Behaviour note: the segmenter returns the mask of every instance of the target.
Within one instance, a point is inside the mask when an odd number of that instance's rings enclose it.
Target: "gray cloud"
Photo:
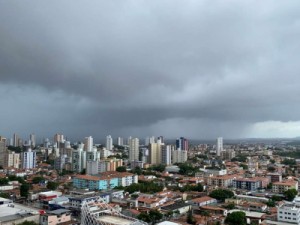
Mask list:
[[[16,131],[24,134],[33,131],[44,136],[60,131],[78,139],[90,134],[100,139],[109,133],[115,135],[155,135],[162,134],[173,137],[181,135],[186,135],[193,138],[213,138],[220,135],[230,138],[237,137],[255,136],[255,129],[261,129],[261,124],[269,127],[270,121],[280,121],[292,127],[291,121],[300,121],[298,101],[299,64],[297,59],[300,51],[299,36],[300,17],[297,10],[300,5],[298,1],[285,2],[259,1],[246,2],[238,1],[98,1],[81,2],[61,1],[42,2],[25,1],[0,1],[0,79],[3,98],[0,102],[7,107],[0,114],[6,118],[1,132],[8,135]],[[269,136],[281,136],[280,128]]]

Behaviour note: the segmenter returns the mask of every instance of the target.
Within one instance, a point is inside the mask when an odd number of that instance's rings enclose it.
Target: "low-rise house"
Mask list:
[[[64,224],[68,222],[70,222],[67,224],[72,224],[71,219],[71,213],[69,210],[63,209],[59,209],[57,210],[49,211],[45,214],[42,214],[40,217],[40,225],[57,225]],[[75,225],[75,222],[74,223]]]
[[[175,203],[173,204],[161,207],[161,211],[166,212],[172,212],[176,214],[182,214],[187,213],[190,209],[191,211],[191,204],[185,203]]]
[[[272,192],[275,193],[283,194],[286,191],[290,189],[294,189],[298,190],[298,181],[292,180],[285,180],[281,182],[277,182],[273,183],[272,188]]]
[[[220,215],[227,216],[228,210],[217,206],[201,206],[200,209],[201,211],[205,211],[211,213],[211,214]]]
[[[208,196],[204,196],[202,197],[193,199],[190,201],[193,205],[194,206],[203,206],[212,204],[217,203],[217,200]]]
[[[248,211],[265,212],[267,209],[268,208],[266,204],[259,202],[242,202],[239,204],[235,206],[239,209],[240,209]]]

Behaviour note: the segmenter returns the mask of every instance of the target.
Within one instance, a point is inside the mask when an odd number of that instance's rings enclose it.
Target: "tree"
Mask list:
[[[298,193],[296,189],[290,189],[284,192],[284,197],[285,195],[286,200],[291,201],[296,197]]]
[[[273,200],[271,199],[270,198],[266,204],[268,207],[275,207],[276,206],[276,202]]]
[[[7,185],[9,181],[7,178],[0,178],[0,185]]]
[[[232,202],[231,202],[224,206],[226,209],[231,210],[235,208],[235,204]]]
[[[52,190],[56,190],[59,185],[59,183],[51,181],[48,181],[47,186],[48,189]]]
[[[273,183],[269,183],[267,186],[267,189],[272,189],[273,185]]]
[[[39,184],[40,182],[44,182],[45,180],[45,178],[41,177],[35,177],[32,179],[32,183],[35,184]]]
[[[165,170],[166,166],[167,165],[161,164],[157,165],[154,165],[150,167],[152,171],[153,170],[160,172],[163,172]]]
[[[271,166],[270,166],[266,169],[270,172],[273,172],[277,169],[275,167]]]
[[[136,166],[135,169],[132,170],[132,173],[139,175],[141,175],[143,171],[142,170],[139,166]]]
[[[10,198],[10,194],[5,192],[1,192],[0,195],[0,197],[8,199]]]
[[[119,172],[126,172],[127,171],[125,166],[120,166],[116,168],[116,171]]]
[[[244,212],[240,211],[235,211],[237,212],[233,212],[229,214],[228,214],[225,220],[225,224],[232,225],[244,225],[248,224],[246,222],[246,214]]]
[[[248,169],[248,165],[244,164],[240,164],[240,166],[244,169],[242,170],[247,170]]]
[[[281,201],[282,199],[282,197],[277,195],[273,195],[271,198],[273,201],[278,202],[276,201]]]
[[[162,219],[163,218],[163,214],[161,213],[157,210],[150,210],[149,215],[151,220],[153,224],[158,221]]]
[[[218,200],[224,202],[226,198],[231,198],[235,195],[234,194],[232,191],[224,189],[216,189],[218,190],[213,190],[209,195],[209,196]]]
[[[190,224],[195,224],[196,222],[195,218],[193,217],[192,210],[189,210],[187,216],[187,223]]]
[[[192,165],[193,164],[186,163],[183,163],[179,164],[179,174],[184,175],[193,175],[199,170]]]
[[[28,221],[26,220],[23,222],[16,225],[38,225],[38,224],[32,221]]]
[[[28,194],[30,187],[28,183],[24,183],[26,184],[22,184],[20,187],[20,194],[22,197],[26,197],[27,199],[28,195]]]
[[[151,221],[150,217],[148,213],[143,212],[141,213],[137,216],[138,219],[143,221],[147,222],[147,223]]]

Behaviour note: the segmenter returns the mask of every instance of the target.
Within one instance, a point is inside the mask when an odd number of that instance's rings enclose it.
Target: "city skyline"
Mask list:
[[[225,139],[244,138],[290,138],[300,136],[300,106],[298,98],[300,94],[298,73],[299,67],[297,59],[299,55],[299,24],[300,16],[297,10],[300,6],[299,1],[280,2],[266,1],[253,3],[235,0],[230,2],[192,1],[150,1],[146,2],[130,1],[115,2],[111,1],[67,2],[56,1],[46,2],[24,1],[0,1],[0,27],[2,31],[0,39],[0,67],[1,121],[0,134],[8,138],[16,133],[23,137],[33,133],[45,138],[59,132],[75,140],[90,136],[99,139],[111,134],[114,139],[120,136],[143,137],[157,135],[173,138],[184,136],[190,139],[214,139],[221,136]]]

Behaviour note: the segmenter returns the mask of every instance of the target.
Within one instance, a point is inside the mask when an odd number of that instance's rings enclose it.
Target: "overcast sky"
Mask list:
[[[52,137],[57,132],[62,133],[74,140],[80,140],[84,137],[91,135],[96,139],[101,139],[110,134],[114,137],[121,136],[136,136],[140,137],[163,135],[170,138],[181,136],[194,139],[203,139],[221,137],[228,138],[263,137],[295,137],[300,135],[300,1],[254,1],[154,0],[64,1],[58,0],[44,1],[0,0],[0,114],[1,118],[0,134],[9,137],[15,132],[25,138],[31,133],[36,133],[40,137]]]

